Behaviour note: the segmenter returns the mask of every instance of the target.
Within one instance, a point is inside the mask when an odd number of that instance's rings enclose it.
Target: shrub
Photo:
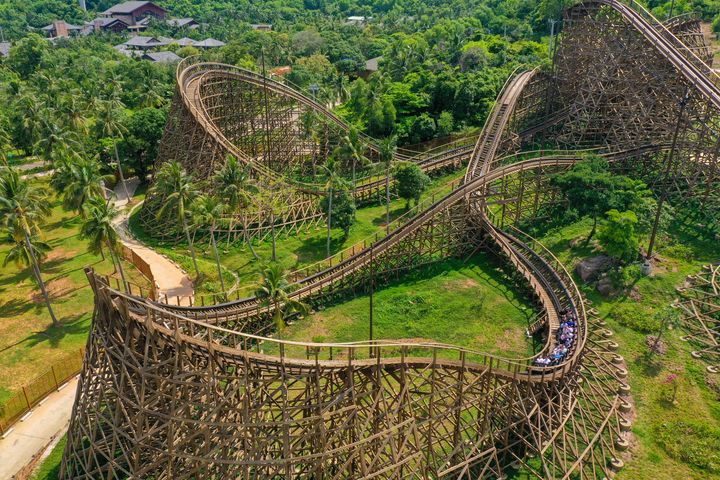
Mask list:
[[[633,264],[625,267],[618,267],[611,269],[608,273],[614,288],[619,289],[626,289],[633,285],[635,282],[643,276],[640,265]]]
[[[720,429],[703,423],[692,421],[676,421],[664,423],[655,427],[656,440],[670,456],[712,473],[720,473]]]
[[[658,319],[644,312],[634,304],[628,303],[624,303],[616,306],[610,311],[610,316],[621,325],[642,333],[650,333],[658,331],[660,324]]]
[[[694,252],[692,248],[688,246],[680,244],[673,244],[675,245],[668,246],[662,249],[662,253],[667,256],[670,257],[687,261],[689,262],[694,260]]]

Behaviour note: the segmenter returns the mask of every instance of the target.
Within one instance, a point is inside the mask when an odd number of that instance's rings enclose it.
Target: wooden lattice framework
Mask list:
[[[692,351],[693,357],[705,360],[708,364],[707,369],[712,373],[720,373],[720,265],[706,265],[701,272],[695,275],[689,276],[685,284],[677,289],[682,297],[674,306],[680,309],[683,327],[687,333],[682,339],[689,342],[698,349]]]
[[[514,227],[540,213],[540,206],[556,200],[548,176],[573,166],[588,148],[607,157],[615,165],[658,180],[655,185],[711,202],[716,173],[720,95],[694,45],[688,49],[673,33],[640,10],[612,0],[586,2],[568,10],[552,72],[520,72],[508,81],[474,149],[463,148],[469,163],[467,176],[449,194],[396,222],[387,234],[360,249],[295,273],[295,296],[313,304],[337,301],[350,292],[366,290],[369,278],[384,278],[448,256],[464,256],[483,246],[501,254],[536,300],[539,314],[536,330],[545,334],[544,353],[552,346],[560,310],[570,310],[578,316],[578,336],[566,359],[557,366],[538,368],[531,359],[507,359],[449,345],[382,340],[345,344],[290,343],[273,338],[272,310],[250,299],[203,307],[172,307],[113,290],[103,279],[88,271],[97,306],[63,460],[61,478],[289,478],[403,478],[500,478],[518,468],[537,478],[605,478],[621,466],[629,428],[626,371],[609,332],[583,299],[569,274],[548,250]],[[176,159],[206,175],[230,152],[248,164],[263,183],[280,186],[298,202],[287,202],[304,222],[313,217],[299,206],[312,201],[313,188],[290,181],[284,171],[301,167],[305,154],[322,156],[321,142],[308,144],[297,129],[298,102],[328,119],[328,139],[344,126],[321,107],[290,88],[230,67],[198,63],[178,69],[178,92],[160,160]],[[270,124],[278,144],[263,144],[246,133]],[[538,152],[531,160],[521,153],[525,145],[549,144],[568,151]],[[273,99],[271,115],[238,89]],[[696,40],[686,22],[676,21],[669,27]],[[228,83],[239,100],[228,111]],[[674,176],[659,176],[665,157]],[[244,130],[232,123],[239,110],[243,112]],[[678,99],[686,97],[686,104],[679,110]],[[260,162],[257,151],[267,152]]]

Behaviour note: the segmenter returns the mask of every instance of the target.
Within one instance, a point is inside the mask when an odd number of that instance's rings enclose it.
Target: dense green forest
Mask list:
[[[317,85],[317,94],[323,101],[341,103],[340,113],[374,137],[397,135],[400,144],[412,144],[482,125],[500,86],[515,67],[548,61],[549,20],[558,20],[566,0],[431,0],[277,0],[273,1],[159,0],[172,17],[192,17],[202,25],[198,29],[185,31],[154,21],[145,35],[220,39],[228,45],[203,54],[211,59],[258,70],[263,52],[267,67],[293,66],[288,80],[304,88]],[[174,67],[128,58],[111,47],[126,40],[122,35],[98,34],[51,43],[42,38],[38,29],[59,18],[78,25],[117,2],[88,0],[86,13],[72,0],[7,0],[0,5],[0,26],[3,38],[13,43],[9,56],[0,62],[0,145],[4,156],[11,153],[12,158],[34,155],[52,163],[74,157],[97,159],[108,169],[116,139],[124,169],[143,178],[151,168],[173,90]],[[675,13],[696,10],[709,19],[718,11],[716,0],[674,1]],[[366,80],[357,78],[368,59],[382,56],[378,71]],[[649,2],[659,15],[667,15],[671,3]],[[171,45],[182,57],[199,53],[195,48]],[[345,21],[349,15],[366,16],[368,21],[356,26]],[[251,23],[272,23],[273,31],[253,31]]]

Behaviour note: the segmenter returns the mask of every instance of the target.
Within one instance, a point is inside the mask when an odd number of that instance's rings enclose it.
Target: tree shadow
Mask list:
[[[404,214],[409,211],[403,206],[390,210],[390,222],[392,222]],[[372,224],[375,226],[387,226],[386,219],[386,214],[384,209],[381,214],[371,220]]]
[[[326,251],[327,237],[312,237],[303,241],[301,246],[297,248],[294,252],[297,256],[297,262],[300,264],[310,261],[317,261],[324,260],[326,258]],[[346,247],[347,236],[344,235],[339,237],[333,236],[331,237],[330,248],[331,255]]]
[[[33,305],[31,301],[19,299],[15,298],[3,303],[0,307],[0,313],[2,313],[2,316],[14,317],[25,313],[32,309]]]
[[[663,369],[663,365],[661,361],[654,355],[649,352],[645,352],[644,354],[638,355],[634,361],[635,365],[641,368],[644,374],[645,375],[652,378],[657,377]]]
[[[64,317],[59,319],[60,327],[51,326],[44,330],[32,333],[26,340],[31,347],[47,342],[53,348],[57,348],[62,340],[67,336],[73,336],[83,334],[88,331],[88,327],[83,318],[85,314],[81,313]]]

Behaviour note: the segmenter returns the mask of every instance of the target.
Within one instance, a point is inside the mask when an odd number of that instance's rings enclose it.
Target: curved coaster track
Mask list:
[[[569,273],[547,248],[517,228],[527,221],[540,221],[547,205],[560,200],[549,179],[576,164],[590,151],[606,157],[615,168],[644,177],[659,191],[714,205],[720,95],[697,43],[686,46],[673,32],[697,41],[690,19],[675,19],[663,26],[640,8],[609,0],[581,3],[567,10],[552,72],[518,72],[509,79],[474,146],[459,145],[413,158],[401,151],[399,157],[422,164],[467,161],[467,173],[446,196],[422,205],[394,222],[385,234],[293,274],[293,297],[315,305],[340,300],[350,292],[364,291],[371,283],[450,256],[465,257],[484,247],[503,257],[521,285],[533,294],[540,314],[531,329],[544,339],[543,347],[531,358],[509,359],[442,343],[381,340],[350,343],[293,342],[274,338],[273,310],[252,298],[204,306],[172,306],[113,289],[107,279],[87,270],[96,298],[96,310],[62,464],[61,479],[299,478],[303,479],[438,478],[481,479],[503,478],[517,470],[544,479],[597,479],[611,477],[623,464],[630,407],[624,364],[611,335],[582,296]],[[178,72],[178,92],[159,161],[177,160],[200,177],[211,175],[230,153],[245,163],[259,182],[285,196],[284,225],[315,220],[318,188],[291,175],[311,166],[306,159],[326,156],[345,125],[313,100],[285,85],[233,67],[202,63],[182,65]],[[576,317],[576,336],[565,356],[552,366],[539,366],[536,360],[554,348],[562,310]],[[309,141],[299,124],[309,110],[328,133]],[[264,228],[266,212],[260,207],[244,228]],[[384,185],[384,177],[357,183],[356,194],[367,185]],[[537,144],[554,146],[552,150],[530,151]]]

